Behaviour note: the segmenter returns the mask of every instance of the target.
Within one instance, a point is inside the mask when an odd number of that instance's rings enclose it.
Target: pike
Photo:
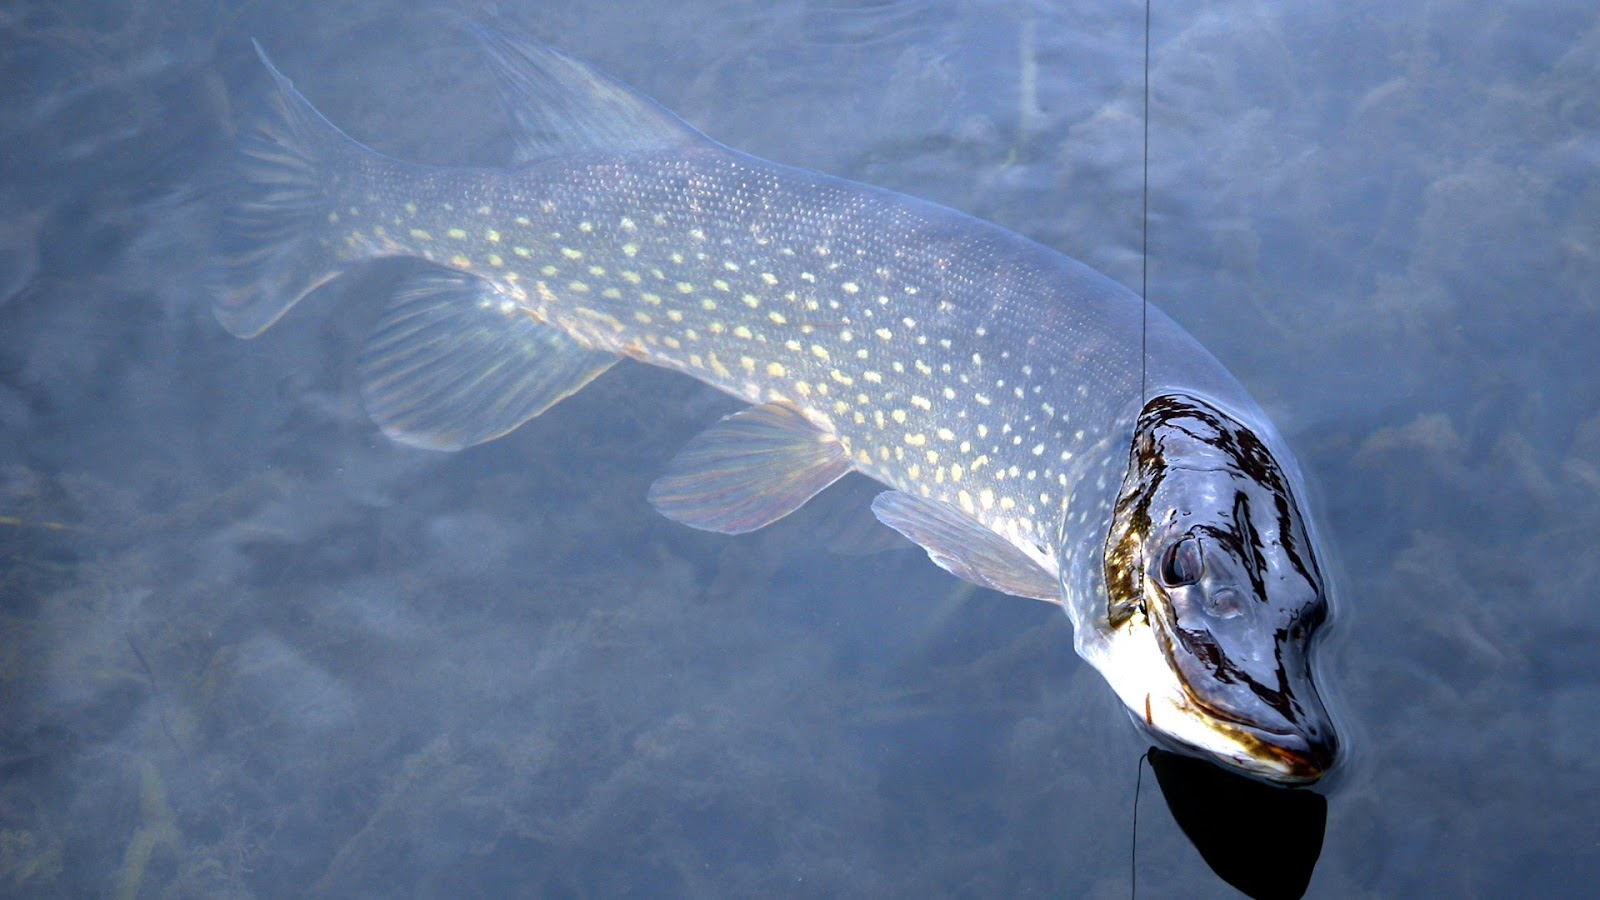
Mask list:
[[[649,490],[658,511],[691,527],[732,534],[758,529],[789,514],[844,474],[856,470],[888,487],[871,505],[878,520],[918,544],[946,571],[988,589],[1060,604],[1072,621],[1077,652],[1100,671],[1136,721],[1165,743],[1270,783],[1303,784],[1318,780],[1335,760],[1336,738],[1313,681],[1308,653],[1327,604],[1295,459],[1260,408],[1213,356],[1163,313],[1148,309],[1148,392],[1140,396],[1141,298],[1078,261],[983,220],[885,190],[755,158],[716,143],[643,96],[553,49],[477,26],[516,124],[516,161],[508,168],[436,168],[387,158],[350,139],[320,115],[256,47],[276,83],[277,117],[244,146],[240,192],[223,228],[216,317],[239,338],[260,334],[306,294],[352,266],[377,257],[412,256],[435,264],[397,290],[357,363],[365,409],[388,436],[411,445],[453,451],[502,436],[583,387],[624,357],[687,374],[751,404],[692,439]]]

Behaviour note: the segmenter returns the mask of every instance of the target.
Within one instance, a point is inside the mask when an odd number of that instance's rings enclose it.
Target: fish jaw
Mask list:
[[[1279,723],[1270,728],[1248,723],[1209,706],[1176,677],[1160,647],[1154,628],[1140,618],[1105,634],[1085,658],[1101,672],[1137,723],[1155,740],[1175,751],[1201,757],[1243,775],[1283,786],[1309,785],[1323,778],[1338,755],[1335,731],[1306,668],[1286,679],[1302,713],[1294,721]]]

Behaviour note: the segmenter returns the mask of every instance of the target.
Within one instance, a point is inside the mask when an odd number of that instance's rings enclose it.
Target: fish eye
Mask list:
[[[1200,542],[1192,535],[1187,535],[1168,546],[1163,555],[1158,568],[1158,578],[1163,587],[1170,588],[1182,587],[1198,583],[1203,573],[1203,563]]]

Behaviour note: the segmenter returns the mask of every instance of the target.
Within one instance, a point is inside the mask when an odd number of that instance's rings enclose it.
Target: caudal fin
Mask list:
[[[273,64],[257,42],[257,52],[276,82],[272,116],[241,147],[239,171],[219,235],[219,274],[214,301],[214,314],[226,329],[240,338],[253,337],[268,328],[301,298],[339,274],[342,264],[330,239],[333,208],[328,189],[328,175],[338,154],[365,150],[321,116]]]

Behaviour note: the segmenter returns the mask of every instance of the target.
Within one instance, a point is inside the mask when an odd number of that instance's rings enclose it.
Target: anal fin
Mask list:
[[[664,516],[696,528],[730,534],[751,532],[788,515],[850,470],[850,460],[835,436],[817,428],[792,406],[774,403],[753,407],[727,417],[691,440],[669,464],[665,473],[651,486],[648,499]]]
[[[901,491],[887,491],[875,498],[871,508],[880,521],[924,548],[933,562],[952,574],[982,587],[1013,595],[1055,602],[1061,601],[1057,577],[1004,538],[946,504],[914,497]]]
[[[391,438],[413,446],[454,451],[504,435],[578,390],[615,363],[617,356],[583,347],[562,332],[536,320],[524,309],[480,278],[442,270],[412,277],[400,290],[368,340],[357,367],[367,412]]]

